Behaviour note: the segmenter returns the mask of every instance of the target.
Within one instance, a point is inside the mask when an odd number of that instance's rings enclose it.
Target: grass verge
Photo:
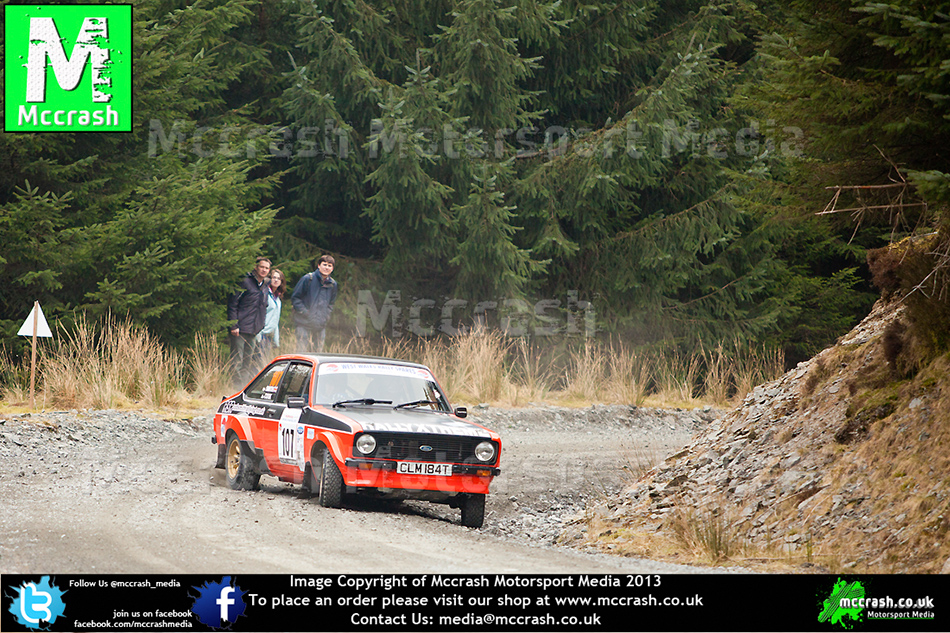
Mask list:
[[[341,344],[331,344],[327,351],[392,357],[424,363],[437,374],[452,402],[520,406],[541,402],[571,406],[588,406],[595,403],[664,406],[727,405],[744,396],[758,379],[765,380],[782,373],[779,353],[763,354],[732,345],[686,355],[657,349],[633,349],[622,343],[587,340],[543,347],[521,338],[504,337],[500,332],[484,331],[449,337],[426,339],[353,338]],[[144,329],[110,317],[94,324],[81,319],[73,329],[59,332],[41,347],[38,359],[36,408],[169,408],[206,407],[232,391],[225,344],[212,335],[197,335],[192,345],[181,351],[164,346]],[[0,402],[9,407],[29,406],[29,359],[19,360],[0,350]],[[286,336],[277,354],[294,349],[293,336]]]

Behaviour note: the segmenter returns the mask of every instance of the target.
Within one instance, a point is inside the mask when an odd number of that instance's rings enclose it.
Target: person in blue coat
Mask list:
[[[291,299],[293,307],[298,352],[323,352],[326,329],[338,292],[338,283],[330,276],[336,263],[333,257],[325,254],[319,258],[317,269],[301,278],[296,284]]]

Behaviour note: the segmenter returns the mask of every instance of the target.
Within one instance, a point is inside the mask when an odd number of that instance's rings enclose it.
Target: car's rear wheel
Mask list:
[[[255,490],[258,486],[261,474],[254,468],[253,462],[236,434],[230,433],[226,451],[225,463],[226,477],[229,487],[236,490]]]
[[[319,496],[320,504],[325,507],[333,508],[337,508],[341,507],[344,488],[344,481],[341,473],[329,450],[330,449],[324,448],[322,458]]]
[[[461,504],[461,524],[466,527],[477,528],[482,527],[484,521],[485,503],[485,494],[467,494]]]

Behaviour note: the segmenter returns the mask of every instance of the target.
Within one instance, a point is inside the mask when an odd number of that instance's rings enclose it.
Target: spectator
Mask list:
[[[282,306],[282,298],[286,290],[285,276],[280,269],[272,268],[270,272],[270,278],[266,288],[267,305],[264,326],[256,340],[260,356],[264,361],[269,360],[273,350],[279,347],[279,323]]]
[[[257,334],[264,328],[267,304],[265,289],[266,280],[270,271],[271,263],[269,259],[258,256],[255,268],[241,278],[238,289],[228,298],[227,317],[231,324],[229,329],[230,359],[235,386],[243,386],[252,376],[252,365]]]
[[[293,292],[291,300],[293,305],[298,351],[303,352],[314,351],[319,353],[323,351],[326,329],[338,292],[338,284],[330,275],[334,269],[335,260],[330,254],[319,257],[317,270],[309,273],[298,281]]]

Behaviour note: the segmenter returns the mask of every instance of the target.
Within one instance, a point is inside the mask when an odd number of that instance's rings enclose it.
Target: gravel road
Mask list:
[[[711,412],[659,410],[621,406],[597,406],[583,409],[536,407],[521,409],[475,408],[472,418],[499,432],[503,438],[502,473],[494,482],[487,504],[485,527],[478,531],[459,526],[457,510],[422,502],[384,503],[354,500],[341,510],[327,509],[300,495],[300,489],[265,475],[260,492],[230,491],[221,470],[213,469],[216,448],[210,443],[211,416],[163,419],[132,412],[86,410],[0,416],[0,493],[4,510],[0,517],[0,573],[687,573],[721,571],[585,552],[554,544],[563,522],[584,512],[588,499],[618,494],[641,460],[659,460],[688,442],[692,434],[714,419]]]

